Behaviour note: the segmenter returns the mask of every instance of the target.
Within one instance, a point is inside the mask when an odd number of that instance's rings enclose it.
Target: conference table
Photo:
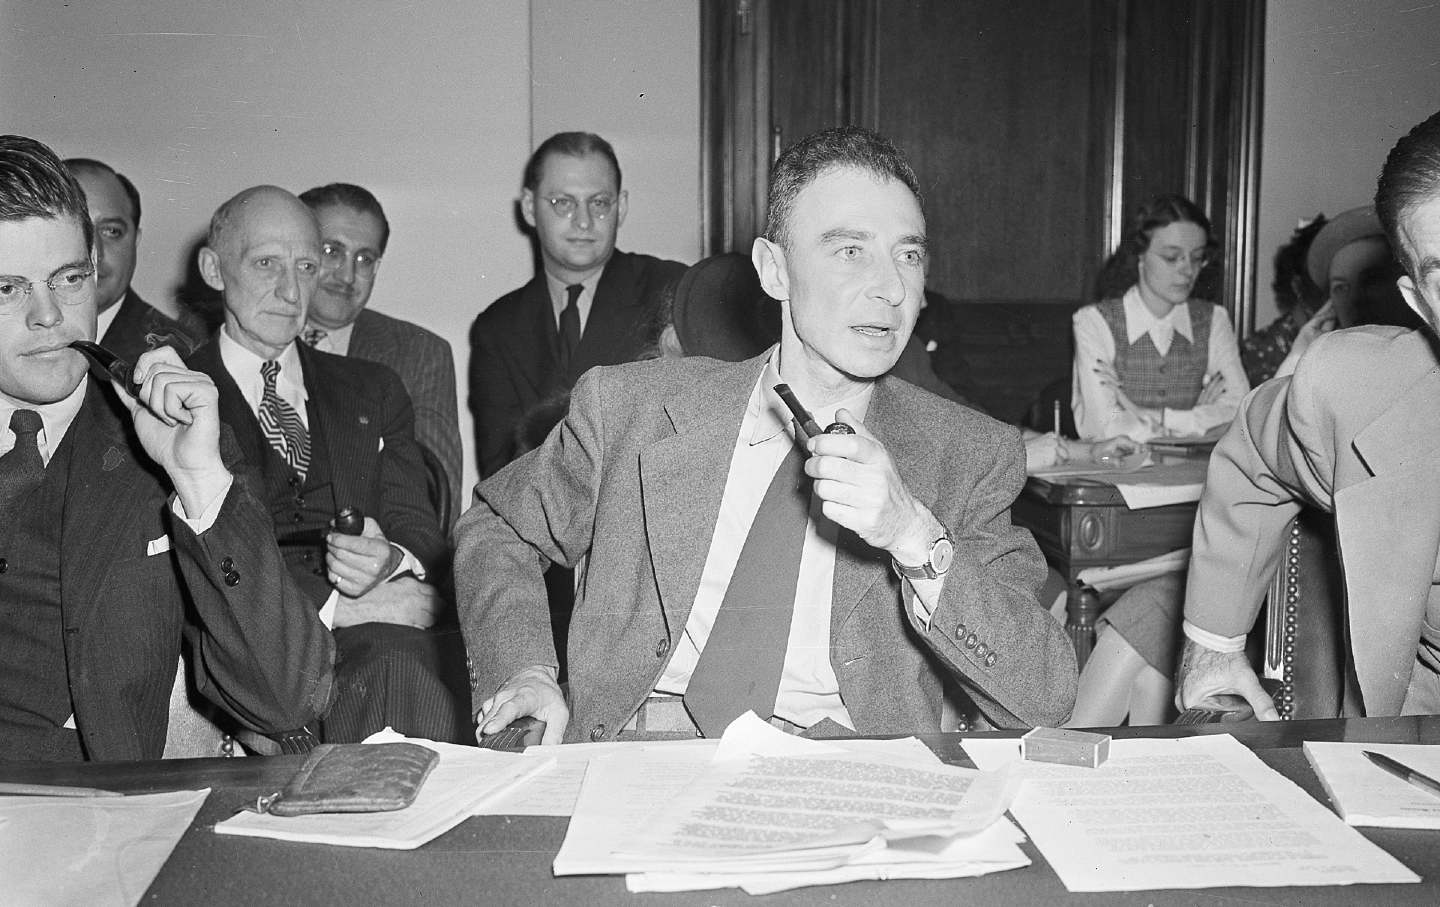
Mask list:
[[[834,905],[840,904],[991,905],[1267,905],[1440,905],[1440,830],[1362,829],[1362,833],[1423,877],[1420,884],[1335,887],[1238,888],[1070,894],[1031,843],[1023,844],[1032,866],[971,879],[862,882],[812,888],[753,898],[736,889],[676,894],[629,894],[621,877],[602,876],[554,878],[549,868],[567,829],[564,817],[476,816],[414,852],[346,848],[217,835],[212,826],[258,794],[276,789],[304,761],[302,755],[101,764],[0,763],[0,781],[87,786],[136,793],[211,787],[211,794],[140,903],[161,905],[366,904],[582,904],[592,907],[614,904],[698,905],[737,904]],[[1167,737],[1228,732],[1323,803],[1327,800],[1299,747],[1304,740],[1440,744],[1440,716],[1380,719],[1347,719],[1177,727],[1173,726],[1110,729],[1114,737]],[[955,733],[921,738],[945,761],[969,766]],[[975,736],[1014,736],[1016,732],[992,732]]]
[[[1193,485],[1203,482],[1211,444],[1153,457],[1153,464],[1129,473],[1096,468],[1079,474],[1065,471],[1030,476],[1012,508],[1012,522],[1031,531],[1048,563],[1064,578],[1066,586],[1066,629],[1076,649],[1078,661],[1083,665],[1094,647],[1096,619],[1108,602],[1095,590],[1078,579],[1084,569],[1131,564],[1189,546],[1199,498],[1141,509],[1131,509],[1115,482],[1156,482]]]

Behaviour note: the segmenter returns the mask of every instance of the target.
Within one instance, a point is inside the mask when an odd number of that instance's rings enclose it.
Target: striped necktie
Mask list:
[[[277,391],[277,378],[281,365],[272,359],[261,364],[261,373],[265,384],[258,412],[258,419],[263,433],[269,443],[302,478],[307,474],[310,458],[309,439],[305,426],[294,408],[280,397]]]

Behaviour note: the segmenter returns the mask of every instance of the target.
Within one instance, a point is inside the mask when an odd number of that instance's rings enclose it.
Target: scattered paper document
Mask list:
[[[1304,752],[1337,810],[1346,823],[1353,826],[1440,829],[1440,798],[1416,787],[1380,769],[1360,755],[1367,750],[1388,756],[1432,778],[1440,778],[1440,747],[1420,744],[1344,743],[1304,742]]]
[[[1417,882],[1417,875],[1336,818],[1331,812],[1227,734],[1170,740],[1114,740],[1108,762],[1095,769],[1018,762],[1017,740],[969,739],[963,745],[978,766],[995,769],[1008,765],[1024,780],[1010,810],[1071,892],[1126,891],[1158,889]]]
[[[0,797],[0,820],[4,843],[0,847],[0,874],[6,903],[101,906],[138,904],[209,794],[209,789],[118,797]]]
[[[1078,582],[1102,592],[1128,589],[1142,581],[1186,570],[1190,559],[1190,548],[1186,547],[1137,562],[1107,567],[1091,567],[1080,570],[1076,577]]]
[[[810,741],[784,735],[752,717],[732,724],[716,755],[696,749],[620,751],[591,761],[567,836],[554,865],[555,874],[644,874],[630,879],[632,890],[669,891],[738,886],[757,892],[865,878],[906,877],[957,877],[1029,864],[1016,845],[1020,833],[1001,817],[1013,789],[1004,776],[945,766],[918,741]]]
[[[394,849],[414,849],[442,834],[478,812],[486,801],[499,796],[553,765],[551,760],[527,758],[518,754],[423,740],[410,740],[437,750],[441,758],[412,804],[402,810],[368,813],[338,813],[283,817],[242,812],[216,825],[217,833],[346,846]]]

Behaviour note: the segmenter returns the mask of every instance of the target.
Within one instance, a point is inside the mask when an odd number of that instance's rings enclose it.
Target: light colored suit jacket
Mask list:
[[[1250,630],[1284,548],[1284,526],[1303,504],[1334,512],[1347,596],[1348,639],[1365,715],[1399,715],[1408,688],[1425,612],[1440,613],[1433,582],[1440,553],[1440,371],[1427,334],[1390,327],[1363,327],[1327,335],[1315,341],[1292,378],[1270,380],[1251,394],[1212,457],[1195,529],[1185,616],[1202,629],[1233,637]]]
[[[457,595],[477,705],[521,667],[556,664],[541,573],[551,560],[570,566],[589,556],[568,636],[571,715],[566,741],[612,739],[653,688],[682,635],[698,587],[746,403],[766,361],[764,356],[736,364],[695,357],[592,369],[577,383],[567,418],[545,443],[477,487],[477,501],[456,526]],[[955,680],[988,720],[998,725],[1059,724],[1069,715],[1075,694],[1076,666],[1071,643],[1035,599],[1045,568],[1030,534],[1011,525],[1009,508],[1024,482],[1022,450],[1016,430],[889,376],[877,382],[866,424],[886,444],[906,485],[952,531],[957,553],[929,628],[914,618],[885,555],[842,531],[833,576],[831,660],[843,700],[861,734],[936,731],[941,717],[942,673]]]
[[[450,512],[454,517],[462,511],[463,452],[459,429],[455,366],[450,344],[436,334],[412,323],[364,308],[355,320],[347,355],[383,364],[398,374],[413,403],[415,420],[415,439],[438,460],[446,475],[449,486]]]

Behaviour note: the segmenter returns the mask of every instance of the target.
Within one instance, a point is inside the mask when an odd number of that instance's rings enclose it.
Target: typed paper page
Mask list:
[[[1109,760],[1097,769],[1020,762],[1015,740],[966,740],[964,746],[978,766],[992,769],[1011,763],[1023,781],[1010,809],[1070,892],[1085,892],[1247,886],[1330,885],[1419,881],[1416,875],[1358,833],[1227,734],[1172,740],[1112,740]]]

